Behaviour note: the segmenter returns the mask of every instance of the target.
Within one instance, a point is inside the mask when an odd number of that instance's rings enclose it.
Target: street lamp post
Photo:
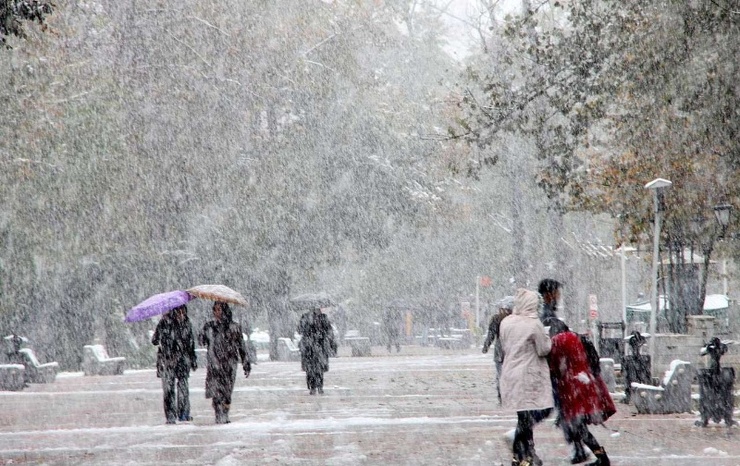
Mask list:
[[[670,187],[672,182],[662,178],[657,178],[646,184],[645,188],[653,191],[654,205],[654,237],[653,242],[652,275],[651,310],[649,328],[650,333],[649,344],[649,352],[652,362],[651,366],[655,369],[655,343],[656,337],[657,315],[659,308],[659,302],[657,289],[658,285],[659,242],[661,223],[661,212],[660,197],[663,188]]]
[[[719,239],[724,238],[728,224],[729,224],[730,216],[733,206],[729,204],[721,204],[713,207],[714,215],[720,226],[722,228],[718,237]]]

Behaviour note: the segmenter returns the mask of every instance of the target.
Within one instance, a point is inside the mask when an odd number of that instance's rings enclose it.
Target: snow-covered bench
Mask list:
[[[95,345],[85,345],[83,348],[83,361],[82,365],[83,371],[86,376],[91,375],[119,375],[123,374],[125,357],[109,357],[104,345],[97,344]]]
[[[452,336],[450,337],[443,337],[437,338],[435,343],[437,347],[447,349],[462,349],[469,348],[470,345],[466,342],[462,336]]]
[[[24,377],[25,367],[21,364],[0,364],[0,390],[18,391],[23,389],[25,384]]]
[[[600,358],[601,377],[608,389],[610,393],[614,393],[616,390],[615,363],[613,358]]]
[[[299,348],[295,344],[290,338],[282,337],[277,339],[277,355],[279,361],[298,361],[301,357]]]
[[[31,383],[50,383],[54,382],[60,365],[56,362],[40,363],[34,352],[31,348],[23,348],[19,350],[24,359],[25,372],[26,380]]]
[[[345,337],[343,341],[351,347],[351,355],[354,357],[364,357],[371,356],[371,345],[369,337],[353,336],[349,337]]]
[[[633,394],[631,400],[640,414],[663,414],[691,412],[691,384],[693,376],[691,363],[679,360],[673,360],[668,371],[667,370],[660,386],[655,386],[633,382],[631,386]]]

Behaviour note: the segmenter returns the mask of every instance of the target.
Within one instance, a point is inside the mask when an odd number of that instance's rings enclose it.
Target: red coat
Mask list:
[[[617,411],[606,386],[602,379],[593,375],[590,370],[585,350],[579,336],[572,332],[568,331],[555,335],[552,339],[552,346],[549,358],[551,374],[555,381],[563,419],[569,421],[579,416],[584,416],[589,423],[602,423]]]

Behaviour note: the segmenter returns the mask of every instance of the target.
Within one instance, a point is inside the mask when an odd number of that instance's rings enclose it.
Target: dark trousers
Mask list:
[[[179,419],[184,419],[190,416],[189,387],[189,381],[188,377],[178,378],[171,371],[165,371],[161,379],[163,392],[164,410],[167,421],[175,421]]]
[[[519,461],[532,458],[534,454],[534,450],[533,429],[534,425],[540,422],[549,416],[553,410],[551,408],[541,410],[521,411],[517,412],[518,421],[515,433],[513,448],[514,454]]]
[[[585,418],[581,416],[564,423],[564,428],[566,440],[574,444],[576,449],[576,456],[581,452],[584,456],[582,444],[585,444],[592,452],[596,452],[600,450],[601,446],[589,430]]]
[[[312,391],[318,389],[323,390],[324,376],[323,371],[319,368],[310,368],[306,371],[306,375],[307,385],[308,389]]]

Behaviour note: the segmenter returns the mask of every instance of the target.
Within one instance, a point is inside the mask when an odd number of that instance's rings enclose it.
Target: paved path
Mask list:
[[[515,425],[515,415],[496,406],[491,357],[472,350],[442,352],[433,348],[403,347],[401,353],[388,354],[383,348],[373,348],[373,357],[351,359],[343,348],[339,358],[332,359],[324,396],[309,396],[298,362],[264,362],[255,366],[250,379],[238,378],[229,425],[215,425],[210,404],[203,396],[204,372],[201,368],[190,377],[194,422],[165,426],[159,381],[152,370],[128,371],[122,376],[85,377],[80,374],[61,374],[53,384],[32,386],[21,392],[0,392],[0,464],[143,465],[183,464],[228,466],[242,464],[311,465],[509,465],[509,455],[499,437]],[[619,404],[619,411],[608,423],[608,428],[593,428],[596,437],[605,445],[614,465],[740,465],[739,430],[716,426],[703,429],[693,426],[696,414],[648,416],[634,414],[634,408]],[[547,465],[568,465],[568,447],[549,419],[535,429],[536,449]]]

